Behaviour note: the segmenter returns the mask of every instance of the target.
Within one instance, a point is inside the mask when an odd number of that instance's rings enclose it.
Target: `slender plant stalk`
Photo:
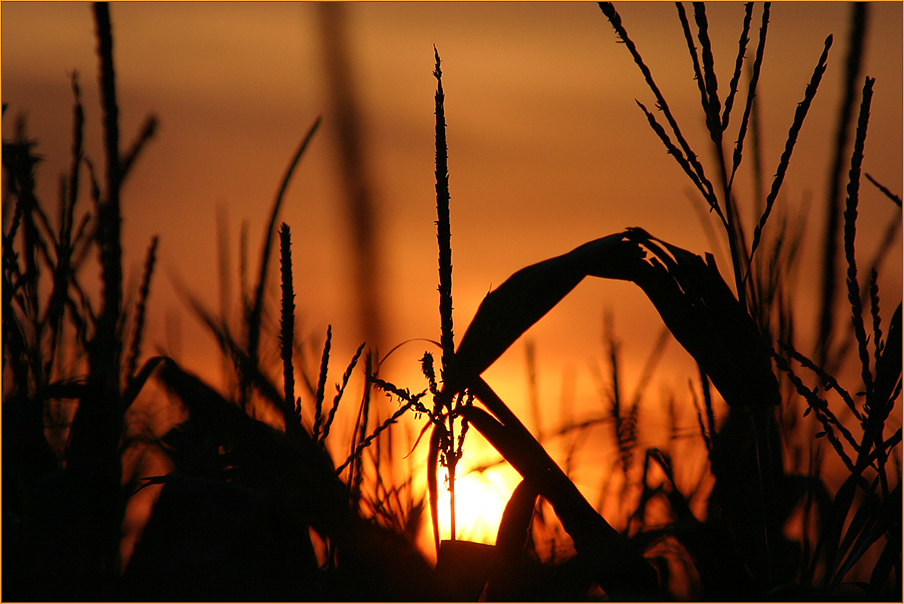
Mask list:
[[[250,297],[250,290],[248,278],[249,263],[248,262],[248,220],[243,220],[241,225],[239,239],[239,288],[242,305],[241,312],[244,320],[249,314],[251,306]]]
[[[705,89],[704,110],[707,125],[717,161],[725,211],[727,234],[735,279],[736,293],[743,306],[749,310],[750,301],[741,276],[749,267],[749,258],[746,252],[746,238],[743,225],[740,221],[736,202],[730,191],[728,172],[723,145],[723,119],[720,115],[721,105],[718,94],[718,87],[713,54],[708,34],[708,22],[706,16],[704,3],[698,1],[694,6],[694,15],[698,30],[698,36],[701,46],[701,56]]]
[[[849,144],[851,124],[853,119],[860,73],[862,69],[868,12],[868,4],[864,2],[851,3],[851,16],[842,100],[838,115],[833,150],[832,166],[830,172],[829,191],[825,208],[826,222],[823,244],[821,296],[818,330],[818,362],[820,366],[826,366],[834,332],[836,299],[838,295],[838,245],[840,225],[843,211],[842,204],[842,186],[845,158]]]
[[[334,398],[332,406],[328,414],[327,418],[323,423],[320,436],[321,442],[325,442],[328,435],[341,399],[353,371],[362,353],[366,343],[361,343],[355,353],[343,376],[341,384],[337,388],[337,392]]]
[[[750,253],[751,259],[758,248],[764,227],[768,219],[784,179],[796,141],[813,99],[816,93],[823,74],[825,73],[828,54],[834,38],[830,35],[825,39],[824,48],[810,81],[805,91],[804,99],[798,104],[783,152],[769,194],[767,195],[765,208],[755,229],[753,242]]]
[[[704,109],[707,117],[707,125],[714,142],[720,142],[722,129],[720,116],[721,104],[718,95],[718,87],[711,45],[708,34],[708,22],[706,17],[705,6],[704,2],[695,2],[694,7],[694,15],[698,30],[698,36],[701,46],[701,56],[704,78],[704,86],[706,93]]]
[[[643,397],[646,390],[654,374],[656,368],[662,357],[668,343],[671,338],[671,334],[667,328],[663,326],[660,331],[643,367],[641,374],[637,381],[630,403],[632,408],[636,407],[639,402]]]
[[[730,113],[733,106],[743,68],[744,59],[749,41],[749,33],[752,19],[753,7],[753,3],[749,2],[745,4],[745,15],[742,27],[742,32],[740,36],[738,54],[736,58],[735,67],[729,86],[729,93],[726,98],[723,110],[721,125],[722,131],[726,130],[729,122]]]
[[[406,403],[397,410],[386,420],[370,435],[365,434],[354,450],[345,461],[337,468],[336,473],[339,474],[350,464],[354,461],[361,458],[361,454],[374,440],[378,440],[380,435],[393,424],[397,422],[402,415],[412,409],[419,412],[426,412],[426,409],[419,400],[425,393],[408,398]],[[392,390],[388,384],[378,379],[373,379],[372,381],[388,391]]]
[[[683,4],[680,1],[675,3],[677,12],[692,61],[696,81],[701,97],[701,102],[705,112],[707,112],[707,124],[709,127],[708,108],[709,100],[707,86],[702,71],[694,40]]]
[[[679,127],[664,97],[653,79],[650,69],[644,62],[638,51],[634,42],[630,39],[618,13],[611,2],[600,2],[599,6],[615,30],[618,36],[625,44],[641,71],[647,83],[657,100],[657,106],[664,114],[683,152],[675,153],[670,147],[670,151],[679,163],[686,162],[695,176],[693,180],[711,207],[724,222],[725,218],[719,205],[711,183],[706,176],[702,165],[681,132]],[[649,120],[653,116],[645,110]]]
[[[653,113],[648,110],[644,104],[639,101],[635,101],[644,114],[654,132],[664,144],[668,152],[677,162],[682,169],[688,176],[697,188],[703,194],[705,199],[711,210],[715,211],[724,224],[725,219],[718,205],[714,206],[711,198],[707,197],[706,186],[703,182],[690,161],[686,158],[682,152],[673,142],[665,130],[658,122]]]
[[[281,357],[283,362],[284,394],[284,429],[289,437],[296,436],[301,427],[301,416],[299,407],[296,405],[293,360],[293,351],[295,310],[291,250],[291,235],[289,226],[284,222],[279,231],[280,243],[281,277],[281,316],[280,345]]]
[[[153,137],[156,132],[158,122],[155,116],[151,115],[146,118],[136,139],[126,152],[122,156],[120,170],[120,180],[123,182],[130,172],[133,165],[144,148]]]
[[[713,462],[713,449],[711,437],[712,432],[707,427],[704,423],[703,416],[692,382],[689,379],[689,389],[695,409],[698,426],[700,434],[706,448],[708,456],[710,460],[711,471],[715,474]],[[701,376],[705,378],[705,374]]]
[[[445,380],[448,375],[448,369],[454,354],[454,346],[452,304],[452,262],[450,216],[450,203],[448,160],[441,63],[438,51],[434,46],[435,62],[434,76],[438,82],[435,97],[435,169],[437,209],[437,230],[440,298],[439,307],[441,323],[442,371]],[[455,473],[458,455],[455,449],[455,418],[452,412],[452,402],[449,400],[446,412],[447,427],[443,432],[442,444],[444,464],[447,470],[450,499],[450,538],[454,541],[456,537],[455,492]],[[435,472],[435,468],[428,466],[428,472]]]
[[[327,378],[329,358],[331,346],[331,325],[328,327],[321,360],[318,385],[315,397],[314,435],[319,437],[323,421],[323,403],[325,396],[326,382]]]
[[[847,277],[848,299],[851,306],[853,327],[857,342],[861,365],[861,373],[867,392],[871,390],[873,383],[870,367],[870,359],[867,347],[867,338],[863,321],[855,253],[855,242],[857,209],[859,196],[860,176],[867,130],[874,79],[866,78],[863,89],[860,111],[851,162],[844,217],[844,251],[847,264]]]
[[[231,305],[231,278],[228,215],[224,205],[218,203],[216,213],[217,244],[218,254],[218,274],[219,314],[225,324],[229,324],[232,316]],[[235,394],[236,383],[234,383],[235,373],[232,369],[233,365],[229,357],[223,353],[221,360],[222,366],[223,384],[227,391]]]
[[[450,413],[449,420],[449,430],[446,434],[445,454],[448,482],[448,489],[450,496],[450,540],[455,542],[456,538],[455,490],[455,481],[458,458],[454,446],[454,419]]]
[[[374,199],[369,171],[367,148],[364,135],[366,131],[365,112],[356,93],[354,65],[347,4],[326,2],[316,4],[322,42],[326,85],[331,117],[331,128],[335,138],[342,195],[353,249],[355,301],[365,339],[375,351],[381,346],[383,326],[381,303],[382,298],[381,255],[378,228],[379,211]]]
[[[150,287],[150,283],[156,259],[156,251],[159,239],[155,235],[148,250],[142,282],[139,291],[139,296],[136,308],[135,324],[126,369],[126,376],[128,380],[134,376],[137,365],[138,356],[140,355],[146,315],[146,308]]]
[[[290,181],[299,162],[309,145],[321,122],[322,118],[318,117],[305,135],[286,169],[274,201],[265,235],[265,240],[261,255],[261,261],[257,285],[252,306],[248,309],[247,328],[247,349],[250,362],[250,366],[245,368],[245,372],[256,372],[258,358],[264,293],[266,286],[271,249],[271,245],[277,217]],[[242,378],[243,383],[241,401],[243,406],[247,404],[249,392],[248,378]]]
[[[528,386],[528,399],[534,427],[536,431],[536,436],[539,441],[543,442],[543,434],[540,407],[540,399],[537,378],[537,369],[535,345],[533,340],[527,340],[525,347],[527,372]]]
[[[55,352],[62,351],[63,323],[66,305],[70,302],[69,291],[70,282],[75,278],[73,263],[74,253],[73,247],[77,240],[73,241],[74,219],[74,212],[78,196],[79,183],[83,157],[84,127],[84,110],[82,104],[77,72],[71,75],[71,84],[74,96],[72,160],[68,181],[65,181],[65,195],[61,198],[59,220],[59,233],[57,243],[57,264],[54,270],[54,283],[48,308],[49,323],[52,330],[51,349]],[[53,353],[48,357],[48,366],[45,374],[50,375]]]
[[[889,189],[875,180],[870,174],[866,173],[863,175],[886,196],[896,204],[900,209],[902,206],[902,200],[900,196],[895,194]]]
[[[94,8],[99,44],[104,133],[104,146],[106,162],[106,198],[99,204],[97,238],[100,250],[103,290],[103,304],[94,345],[92,373],[99,372],[103,373],[103,397],[112,405],[119,395],[118,370],[120,352],[116,342],[116,330],[120,317],[122,302],[122,277],[120,229],[121,221],[119,196],[120,192],[120,168],[118,112],[113,61],[113,44],[109,8],[106,3],[95,3]]]
[[[97,207],[97,224],[96,239],[100,254],[102,289],[102,306],[95,333],[89,347],[88,395],[82,399],[72,425],[69,461],[71,470],[79,477],[89,499],[90,512],[84,517],[88,530],[96,531],[97,539],[84,544],[86,559],[91,560],[98,575],[86,578],[88,589],[95,597],[104,598],[119,565],[119,531],[124,511],[125,500],[120,485],[122,471],[119,446],[123,417],[120,405],[122,341],[118,332],[122,309],[122,250],[121,245],[119,123],[113,57],[113,43],[109,5],[97,2],[93,7],[97,33],[106,167],[106,190]]]
[[[444,109],[444,93],[442,85],[442,77],[441,62],[438,52],[434,46],[435,56],[435,66],[434,75],[437,81],[437,87],[435,95],[435,105],[436,125],[435,130],[436,162],[435,174],[436,180],[437,215],[437,237],[439,252],[439,282],[441,329],[442,361],[443,372],[445,372],[454,353],[452,306],[452,263],[450,217],[450,201],[447,144],[446,139]]]
[[[757,46],[746,97],[745,108],[743,113],[735,147],[732,158],[732,168],[729,180],[729,190],[740,165],[743,152],[743,147],[746,136],[748,125],[756,107],[756,92],[764,54],[771,7],[771,3],[766,2],[763,8]]]
[[[882,334],[878,280],[878,272],[874,269],[869,270],[868,294],[870,305],[870,312],[872,321],[873,335],[874,362],[878,363],[879,358],[882,356],[883,347]]]

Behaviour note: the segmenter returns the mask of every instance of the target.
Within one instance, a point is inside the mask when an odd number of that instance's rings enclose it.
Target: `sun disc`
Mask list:
[[[495,543],[496,535],[503,511],[514,487],[514,476],[509,476],[500,468],[491,468],[481,472],[471,472],[458,476],[455,481],[456,538],[490,544]],[[438,482],[441,486],[438,501],[438,511],[441,539],[450,539],[450,495],[445,483],[445,470],[441,469]]]

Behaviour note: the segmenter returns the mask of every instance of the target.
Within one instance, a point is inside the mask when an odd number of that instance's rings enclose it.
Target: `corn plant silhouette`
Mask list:
[[[861,90],[837,248],[843,251],[848,332],[840,345],[827,338],[808,355],[795,339],[785,276],[792,272],[804,228],[783,216],[778,193],[827,61],[829,37],[797,108],[770,189],[757,202],[756,221],[745,227],[733,183],[746,147],[747,132],[756,133],[755,100],[770,11],[765,5],[736,144],[726,151],[732,107],[740,106],[741,78],[755,10],[747,4],[728,94],[720,99],[704,4],[694,5],[695,36],[683,5],[677,5],[716,162],[715,186],[680,129],[613,5],[600,7],[641,70],[666,121],[641,105],[644,118],[702,195],[728,240],[733,274],[724,280],[711,254],[698,255],[631,227],[519,270],[485,298],[455,349],[452,318],[451,219],[444,102],[439,53],[435,50],[437,232],[441,361],[438,375],[430,352],[420,363],[428,386],[415,394],[380,377],[377,357],[358,346],[329,398],[326,382],[334,359],[332,326],[327,328],[318,365],[309,368],[299,353],[290,227],[276,227],[285,192],[320,123],[316,119],[290,158],[273,202],[253,290],[244,281],[246,259],[242,250],[241,316],[236,327],[186,293],[187,303],[219,344],[235,389],[224,395],[165,355],[145,358],[142,348],[158,240],[149,245],[135,304],[124,304],[119,195],[123,183],[156,128],[150,116],[130,148],[121,149],[109,6],[93,6],[99,46],[106,172],[101,181],[84,149],[84,116],[78,79],[74,76],[72,167],[61,188],[56,225],[35,192],[38,156],[22,125],[13,141],[3,141],[6,196],[16,204],[3,234],[3,528],[4,600],[26,600],[487,600],[587,598],[598,585],[610,600],[675,598],[669,569],[652,550],[658,542],[678,542],[696,583],[679,593],[714,599],[895,599],[901,593],[901,431],[891,419],[901,392],[901,303],[887,319],[887,292],[880,297],[878,271],[901,222],[898,211],[866,269],[858,261],[857,217],[862,203],[872,203],[861,185],[874,80],[866,77]],[[643,459],[640,496],[622,532],[588,502],[555,460],[481,376],[485,370],[587,277],[633,282],[651,300],[666,328],[699,365],[698,423],[714,483],[706,518],[698,521],[677,473],[684,461],[666,448],[648,448],[637,456],[637,394],[626,414],[618,404],[617,349],[608,333],[618,458],[625,474],[632,460]],[[456,468],[470,426],[483,435],[522,476],[505,509],[493,547],[456,540],[454,500]],[[429,433],[426,494],[414,496],[411,480],[390,485],[381,465],[391,458],[392,428],[410,411],[427,418],[421,437]],[[178,405],[182,418],[164,433],[145,435],[145,444],[166,458],[167,474],[149,477],[125,461],[137,439],[126,425],[135,400],[157,385],[155,406]],[[549,503],[574,543],[574,558],[541,563],[532,544],[533,524],[551,525],[537,510],[540,496]],[[788,419],[798,412],[797,401],[820,431],[806,435],[812,462],[806,476],[785,468],[778,429],[810,429]],[[135,493],[152,486],[160,491],[143,532],[124,570],[120,540],[125,512]],[[362,357],[364,383],[350,441],[338,443],[334,423]],[[278,237],[280,261],[279,327],[268,330],[266,302],[270,259]],[[446,467],[451,498],[451,540],[439,543],[438,466]],[[433,568],[411,542],[429,506],[438,562]],[[818,468],[823,449],[832,452],[847,473],[835,493],[829,493]],[[382,421],[370,404],[373,386],[401,400],[400,408]],[[799,506],[805,532],[795,552],[779,529]],[[647,507],[662,496],[674,521],[662,526],[645,526]],[[99,296],[91,296],[79,274],[93,256],[102,276]],[[835,370],[848,355],[855,362],[858,383],[843,385]],[[718,426],[711,384],[729,406],[727,419]],[[900,197],[866,173],[882,200],[901,206]],[[851,82],[840,122],[853,120],[856,88]],[[264,406],[283,423],[276,428],[253,417]],[[79,190],[90,190],[94,208],[79,209]],[[851,584],[850,575],[865,569],[869,580]],[[75,418],[61,409],[74,400]]]
[[[756,469],[730,465],[728,431],[716,438],[711,399],[706,395],[709,434],[702,428],[717,480],[717,495],[740,541],[738,545],[754,582],[750,584],[742,571],[731,598],[743,593],[766,594],[776,586],[775,566],[781,539],[779,523],[788,511],[779,512],[776,498],[792,495],[776,491],[777,485],[790,485],[795,477],[784,475],[774,427],[774,413],[783,400],[771,362],[793,377],[788,360],[772,350],[777,337],[768,330],[772,310],[766,304],[781,304],[768,271],[775,271],[775,259],[762,263],[757,258],[798,137],[822,77],[833,38],[829,36],[794,117],[779,164],[749,245],[731,187],[742,157],[765,45],[770,5],[765,5],[745,109],[730,162],[722,146],[740,79],[754,6],[747,4],[734,73],[723,105],[719,98],[704,5],[695,4],[694,17],[702,50],[702,62],[682,4],[676,5],[692,59],[708,129],[718,162],[720,188],[714,187],[684,136],[613,5],[601,2],[601,9],[635,59],[657,100],[671,134],[646,107],[637,102],[654,131],[694,183],[727,232],[737,298],[719,274],[712,256],[700,257],[634,229],[585,244],[568,253],[519,270],[485,298],[462,339],[444,385],[446,398],[465,390],[478,397],[495,417],[473,407],[461,413],[550,501],[581,555],[589,529],[578,522],[570,504],[581,500],[526,429],[479,376],[531,325],[541,318],[586,276],[633,281],[645,292],[676,339],[698,362],[704,387],[711,381],[735,415],[751,417]],[[794,387],[805,397],[825,427],[816,437],[826,436],[852,473],[830,512],[836,527],[822,534],[804,577],[812,577],[824,548],[828,568],[817,588],[822,594],[841,588],[841,579],[880,537],[888,539],[873,591],[887,578],[899,540],[888,532],[896,523],[879,523],[877,514],[895,507],[898,492],[888,486],[884,462],[877,461],[873,483],[859,480],[866,459],[882,460],[900,440],[900,430],[888,440],[879,438],[873,451],[868,444],[870,430],[879,430],[900,386],[900,363],[897,357],[898,313],[892,319],[888,338],[897,349],[884,355],[875,271],[871,273],[870,292],[874,337],[883,353],[870,360],[860,302],[863,290],[857,283],[853,239],[860,171],[872,83],[866,79],[849,179],[844,243],[848,265],[848,294],[867,396],[866,409],[872,409],[869,398],[874,382],[870,362],[890,372],[883,379],[882,402],[865,418],[846,393],[841,396],[864,426],[864,441],[858,443],[820,398],[793,376]],[[858,510],[852,532],[841,539],[840,530],[852,506],[854,485],[859,482],[871,502]],[[739,496],[739,476],[757,476],[759,494],[753,507]],[[792,357],[817,373],[829,386],[840,390],[836,380],[809,359],[793,351]],[[669,460],[651,449],[646,455],[671,475]],[[620,548],[612,534],[600,529],[598,536],[613,552]],[[822,493],[819,481],[806,488],[808,501]],[[859,452],[859,465],[846,455],[843,440]],[[640,575],[612,564],[637,587]],[[607,592],[618,593],[610,578],[602,575],[599,583]],[[785,594],[809,588],[784,586]],[[563,492],[575,494],[572,502],[564,502]],[[780,253],[783,229],[773,249]],[[844,564],[838,551],[849,552]],[[677,507],[683,499],[669,498]],[[732,590],[726,582],[718,588]]]
[[[148,117],[135,142],[127,149],[121,148],[110,14],[107,4],[95,4],[92,9],[97,34],[103,131],[105,179],[100,183],[84,148],[84,114],[78,76],[71,76],[74,95],[72,165],[59,199],[58,227],[55,231],[35,192],[35,169],[38,159],[24,133],[12,145],[4,141],[3,160],[10,196],[17,203],[11,225],[3,235],[4,361],[9,360],[11,386],[4,390],[4,415],[12,420],[3,433],[12,436],[12,470],[11,497],[5,500],[27,527],[13,545],[17,559],[10,595],[16,597],[103,599],[112,597],[120,567],[119,550],[120,532],[127,496],[122,487],[120,447],[124,414],[148,377],[147,365],[136,371],[144,326],[144,310],[150,287],[156,243],[151,244],[137,305],[131,317],[123,308],[120,195],[122,184],[156,128],[156,118]],[[54,445],[59,457],[47,455],[48,442],[44,438],[44,412],[58,399],[78,401],[71,423]],[[96,311],[77,274],[91,253],[96,253],[101,273],[101,290]],[[75,222],[80,180],[86,167],[94,208]],[[51,292],[47,305],[41,308],[42,274],[51,274]],[[131,343],[127,348],[123,328],[131,325]],[[70,420],[61,413],[54,421],[65,426]],[[19,450],[20,438],[28,443],[26,452]]]

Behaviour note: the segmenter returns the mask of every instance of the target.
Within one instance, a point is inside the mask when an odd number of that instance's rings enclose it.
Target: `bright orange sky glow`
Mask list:
[[[655,103],[636,66],[595,3],[535,2],[466,3],[389,2],[343,4],[353,87],[362,120],[358,137],[376,214],[376,271],[382,327],[381,352],[414,338],[439,339],[434,178],[434,44],[442,59],[450,171],[455,335],[458,341],[484,295],[518,269],[633,225],[700,255],[711,249],[691,203],[692,185],[650,129],[635,102]],[[344,214],[333,108],[324,75],[325,49],[319,11],[310,3],[127,2],[111,5],[124,146],[130,143],[148,112],[160,118],[160,129],[126,183],[123,195],[125,277],[136,284],[150,239],[159,234],[158,270],[151,288],[146,354],[162,349],[207,380],[219,381],[221,366],[215,344],[179,298],[174,282],[182,283],[212,309],[219,308],[217,207],[227,214],[235,308],[241,224],[247,220],[252,276],[270,207],[285,167],[303,135],[319,115],[324,122],[290,186],[280,218],[292,227],[298,332],[321,347],[327,324],[333,324],[333,383],[365,336],[358,320],[349,222]],[[595,370],[603,366],[603,311],[610,309],[621,345],[623,382],[631,390],[663,323],[640,290],[630,284],[589,279],[526,334],[536,345],[541,424],[529,413],[524,339],[516,343],[485,376],[535,434],[603,412]],[[88,154],[102,163],[94,31],[89,7],[82,3],[2,2],[2,101],[9,106],[3,121],[4,140],[11,137],[17,116],[27,116],[27,130],[45,159],[38,172],[42,200],[56,199],[56,175],[68,169],[72,102],[68,72],[79,71],[87,112]],[[760,85],[764,169],[771,180],[796,108],[829,33],[835,36],[828,68],[794,152],[780,203],[793,210],[809,205],[809,230],[820,233],[847,42],[849,5],[835,2],[775,2]],[[863,74],[876,78],[864,170],[898,194],[902,192],[902,4],[897,2],[872,2]],[[673,3],[629,3],[615,5],[692,143],[712,170],[699,95]],[[650,444],[662,437],[662,391],[684,395],[695,369],[691,359],[673,340],[648,392],[650,404],[641,411]],[[741,3],[707,4],[720,87],[730,80],[744,11]],[[461,535],[492,543],[501,507],[514,485],[514,472],[506,472],[484,496],[491,519],[461,507]],[[858,231],[865,259],[898,209],[864,182]],[[415,392],[426,387],[417,361],[431,345],[416,341],[401,346],[383,365],[384,377]],[[594,435],[575,476],[593,503],[604,471],[613,463],[610,438]],[[802,335],[816,327],[817,274],[803,269],[798,290]],[[891,305],[902,289],[900,236],[879,281]],[[475,433],[466,446],[465,469],[497,458]],[[737,187],[743,208],[750,208],[751,180],[745,172]],[[816,261],[821,238],[807,240],[806,262]],[[549,453],[561,461],[566,445],[552,439]],[[729,257],[717,250],[719,266],[729,282]],[[697,426],[690,407],[683,418],[689,431]],[[744,216],[749,234],[755,222],[751,212]],[[332,438],[347,438],[340,426]]]

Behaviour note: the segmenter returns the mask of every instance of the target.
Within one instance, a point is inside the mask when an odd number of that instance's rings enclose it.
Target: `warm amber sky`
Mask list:
[[[433,161],[433,44],[442,54],[450,157],[456,335],[460,336],[484,294],[515,270],[629,226],[641,226],[660,238],[702,254],[710,249],[689,200],[690,184],[650,130],[633,99],[655,104],[631,58],[595,3],[385,3],[343,4],[352,74],[363,126],[359,136],[377,215],[384,351],[410,338],[438,338]],[[160,234],[159,268],[150,299],[150,343],[175,352],[191,369],[214,379],[218,374],[213,344],[174,295],[175,276],[215,309],[217,302],[216,207],[228,210],[232,270],[237,273],[240,224],[248,220],[251,257],[256,259],[270,204],[290,156],[312,121],[321,114],[325,122],[292,182],[281,217],[292,226],[299,329],[319,339],[332,322],[337,372],[363,337],[357,325],[349,233],[336,171],[335,119],[324,77],[324,50],[318,9],[310,3],[127,2],[111,5],[125,146],[147,113],[157,114],[162,126],[125,186],[123,208],[127,274],[136,280],[150,237]],[[794,208],[810,203],[810,258],[818,242],[847,41],[849,5],[835,2],[774,3],[760,87],[764,170],[772,177],[793,115],[828,34],[836,35],[828,69],[796,149],[780,202]],[[2,100],[9,105],[2,132],[9,138],[16,115],[28,115],[28,130],[46,159],[39,171],[44,199],[54,198],[56,176],[68,165],[71,100],[67,73],[80,71],[86,104],[91,157],[102,164],[92,14],[87,4],[2,2]],[[600,363],[603,308],[611,308],[623,347],[627,383],[631,385],[661,324],[651,305],[631,284],[586,282],[528,334],[537,342],[544,423],[559,422],[555,403],[572,379],[579,410],[599,405],[590,365]],[[864,170],[898,193],[902,191],[902,4],[871,3],[864,74],[877,78]],[[624,21],[702,159],[709,161],[696,84],[673,3],[616,3]],[[722,92],[731,76],[743,12],[740,2],[707,5]],[[867,183],[861,199],[860,235],[865,258],[896,209]],[[521,341],[487,374],[518,410],[525,393],[524,347]],[[412,377],[425,344],[407,344],[387,367],[388,376],[419,390],[423,385]],[[666,386],[686,390],[688,357],[672,342],[671,363],[656,378]],[[890,311],[901,290],[900,241],[882,283]],[[799,295],[802,309],[813,309],[814,272],[804,270]],[[181,325],[181,343],[175,351],[165,334],[167,321]],[[751,207],[747,175],[738,188],[744,207]],[[809,330],[817,314],[804,310],[799,329]],[[724,276],[730,273],[725,255],[717,255]]]

